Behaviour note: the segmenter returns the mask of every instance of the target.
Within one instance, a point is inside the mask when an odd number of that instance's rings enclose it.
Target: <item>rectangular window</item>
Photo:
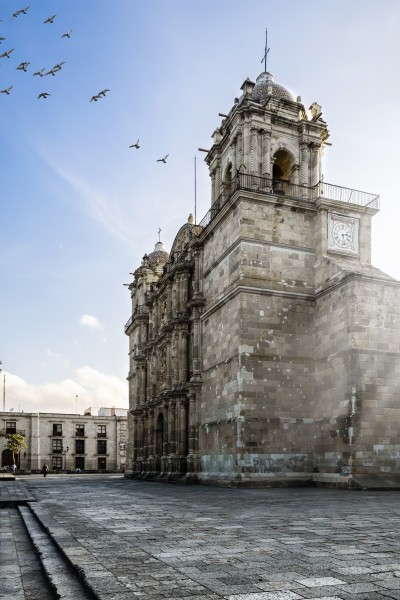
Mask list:
[[[62,453],[62,440],[58,439],[54,439],[56,440],[52,440],[52,453],[55,454],[55,453],[60,454]]]
[[[16,422],[6,422],[6,434],[16,434]]]
[[[85,426],[80,424],[76,424],[76,426],[75,433],[76,437],[84,437],[85,433]]]
[[[85,440],[75,440],[75,453],[78,454],[84,454],[85,452]]]
[[[60,456],[54,456],[52,460],[52,466],[53,470],[61,470],[62,468],[62,457]]]
[[[106,437],[106,425],[97,425],[97,437]]]
[[[55,436],[61,436],[62,434],[62,424],[53,424],[53,431],[52,435]]]
[[[106,459],[104,458],[98,458],[98,470],[106,470]]]
[[[85,466],[85,461],[84,457],[76,457],[75,460],[75,468],[77,469],[84,470]]]
[[[98,440],[97,443],[97,454],[106,454],[107,452],[107,441],[105,440]]]

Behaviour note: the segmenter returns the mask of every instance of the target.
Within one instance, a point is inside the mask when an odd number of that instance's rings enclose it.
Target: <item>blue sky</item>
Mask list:
[[[301,96],[306,106],[319,101],[332,136],[324,161],[324,177],[327,182],[381,194],[381,211],[373,220],[373,264],[400,279],[399,201],[396,180],[400,128],[399,111],[400,3],[396,0],[275,1],[201,0],[31,0],[27,13],[10,20],[12,13],[28,5],[29,0],[0,0],[0,54],[14,47],[10,57],[0,59],[0,90],[13,86],[10,95],[0,94],[1,194],[0,233],[1,318],[0,355],[6,375],[6,408],[40,411],[74,412],[78,394],[78,411],[91,406],[127,406],[128,340],[122,331],[130,315],[130,296],[123,284],[129,282],[144,253],[152,251],[162,227],[161,239],[170,249],[176,232],[194,209],[193,160],[197,153],[197,215],[199,221],[209,208],[209,177],[198,147],[210,148],[210,137],[220,120],[217,113],[229,111],[246,76],[254,80],[262,70],[266,26],[270,35],[268,68],[279,82]],[[61,72],[41,78],[32,74],[40,68],[48,69],[65,60]],[[90,97],[106,87],[111,91],[98,102],[89,102]],[[31,62],[26,73],[15,68],[23,61]],[[155,160],[169,153],[166,166]],[[52,94],[45,100],[36,98],[41,91]],[[141,149],[128,149],[139,137]],[[56,13],[53,25],[42,22]],[[60,36],[72,29],[70,40]]]

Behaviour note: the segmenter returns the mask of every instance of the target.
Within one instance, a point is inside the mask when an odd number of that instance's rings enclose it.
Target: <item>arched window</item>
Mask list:
[[[294,161],[292,155],[287,151],[283,149],[279,149],[273,156],[273,190],[275,194],[286,195],[288,184],[293,183],[291,179],[294,169]]]

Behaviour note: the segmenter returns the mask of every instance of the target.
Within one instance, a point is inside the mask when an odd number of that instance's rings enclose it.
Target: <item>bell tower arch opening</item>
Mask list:
[[[292,155],[288,151],[284,149],[280,149],[274,154],[273,159],[273,179],[279,181],[284,181],[290,183],[294,168],[294,161]]]
[[[273,168],[272,172],[273,178],[273,190],[275,194],[285,195],[287,189],[287,184],[293,183],[292,178],[294,170],[294,160],[292,155],[286,149],[279,149],[273,156]]]

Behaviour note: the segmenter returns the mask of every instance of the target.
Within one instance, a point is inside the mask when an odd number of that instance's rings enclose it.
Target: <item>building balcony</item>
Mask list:
[[[148,316],[148,311],[147,307],[142,305],[139,305],[134,308],[132,315],[125,325],[125,334],[129,328],[132,324],[136,317],[141,316]]]
[[[16,434],[24,436],[26,435],[26,431],[24,430],[16,429],[18,430],[4,429],[0,429],[0,436],[10,435],[12,434]]]
[[[324,199],[367,207],[375,209],[379,209],[380,201],[379,195],[373,194],[322,182],[312,187],[304,185],[298,185],[285,181],[245,174],[238,173],[213,204],[211,208],[199,224],[203,228],[207,227],[219,212],[228,199],[238,190],[243,190],[255,193],[259,193],[266,196],[271,196],[310,203],[314,203],[319,199]]]

